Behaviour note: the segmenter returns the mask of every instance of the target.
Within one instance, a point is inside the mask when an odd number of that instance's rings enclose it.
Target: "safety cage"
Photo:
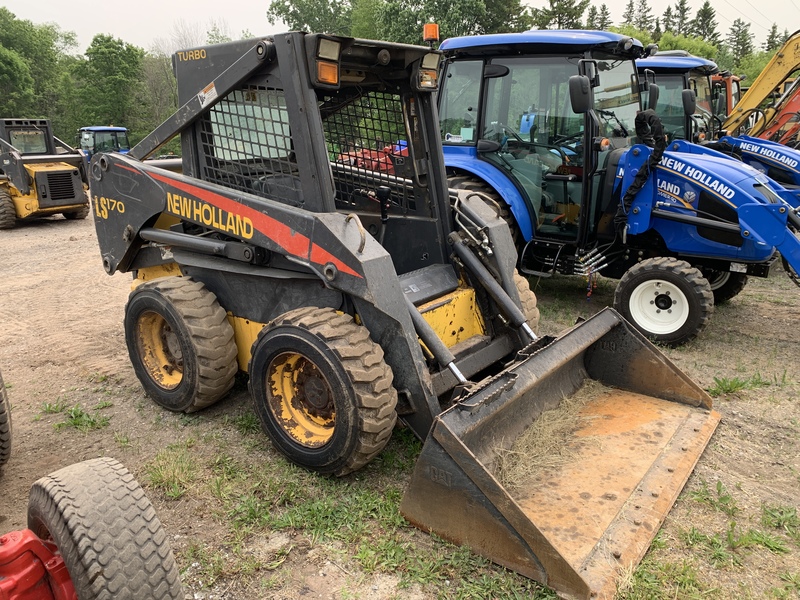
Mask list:
[[[333,180],[336,208],[342,212],[379,213],[380,207],[374,192],[380,186],[389,187],[392,211],[397,214],[432,217],[426,185],[414,185],[414,177],[421,184],[423,179],[415,172],[413,160],[420,142],[415,140],[407,124],[414,109],[414,100],[410,93],[401,96],[401,90],[373,90],[352,86],[344,86],[338,91],[318,91],[318,104]],[[231,92],[212,108],[200,121],[198,133],[202,179],[241,191],[251,193],[303,208],[306,202],[300,176],[303,165],[295,151],[286,97],[281,89],[249,84]]]

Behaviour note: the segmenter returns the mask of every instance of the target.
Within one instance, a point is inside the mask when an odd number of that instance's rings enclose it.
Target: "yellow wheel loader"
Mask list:
[[[613,310],[605,310],[554,339],[535,335],[539,317],[534,294],[515,269],[517,258],[508,225],[480,192],[448,190],[435,108],[440,54],[425,47],[296,32],[181,51],[173,58],[181,108],[127,154],[97,154],[91,159],[90,182],[94,218],[105,271],[133,273],[134,283],[125,312],[126,341],[132,365],[147,394],[170,411],[197,411],[226,396],[238,370],[247,372],[254,409],[274,446],[291,461],[318,472],[341,476],[360,469],[382,451],[399,419],[426,443],[400,509],[409,521],[575,598],[612,596],[617,573],[638,563],[704,449],[719,419],[707,395]],[[177,134],[181,136],[182,174],[144,160]],[[528,465],[537,442],[559,440],[547,453],[567,456],[563,462],[520,473],[510,463]],[[537,427],[558,411],[569,423],[558,433],[537,434]]]
[[[88,187],[84,155],[53,135],[49,121],[42,119],[22,119],[0,118],[0,229],[12,229],[18,220],[27,220],[61,214],[67,219],[85,219],[89,213]]]

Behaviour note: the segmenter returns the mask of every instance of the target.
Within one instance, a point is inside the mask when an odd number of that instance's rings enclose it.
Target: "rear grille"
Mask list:
[[[67,170],[58,170],[38,172],[35,176],[35,186],[39,207],[43,209],[50,209],[65,206],[84,203],[85,199],[80,173],[77,169],[71,168]]]
[[[73,171],[67,172],[55,172],[47,174],[47,185],[49,192],[49,196],[52,201],[73,200],[76,198],[76,190],[74,186],[75,176]]]

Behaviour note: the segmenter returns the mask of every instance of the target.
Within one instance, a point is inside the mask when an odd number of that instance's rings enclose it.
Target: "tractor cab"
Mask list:
[[[599,236],[614,236],[612,221],[617,202],[611,197],[616,167],[623,150],[637,143],[634,120],[641,107],[641,90],[633,59],[649,52],[638,41],[611,33],[582,31],[566,32],[531,31],[519,34],[506,34],[445,40],[440,47],[451,59],[445,67],[440,98],[440,125],[445,154],[453,185],[453,173],[468,171],[498,190],[506,189],[513,218],[508,220],[517,236],[529,241],[523,253],[523,263],[545,253],[547,263],[563,244],[586,246]],[[575,112],[570,93],[570,77],[586,74],[593,89],[592,111]],[[508,52],[509,44],[524,45],[525,52]]]

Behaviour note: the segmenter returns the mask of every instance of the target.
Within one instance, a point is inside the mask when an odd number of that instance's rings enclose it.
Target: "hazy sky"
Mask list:
[[[200,36],[199,43],[205,43],[205,34],[214,24],[234,38],[238,38],[244,29],[255,35],[263,35],[286,30],[282,24],[270,25],[265,15],[270,0],[136,0],[108,2],[81,0],[0,0],[0,6],[4,6],[19,18],[37,23],[54,22],[63,29],[77,33],[80,53],[87,48],[96,33],[108,34],[149,50],[159,41],[171,43],[177,31],[190,31]],[[765,39],[773,22],[777,22],[780,33],[786,28],[790,33],[800,29],[800,0],[710,0],[716,12],[719,32],[724,36],[736,18],[751,24],[749,29],[755,36],[755,42],[760,45]],[[615,25],[620,21],[628,0],[605,0]],[[676,0],[659,0],[650,4],[653,16],[660,16],[668,5],[674,5]],[[545,6],[547,0],[522,0],[526,5]],[[702,4],[702,0],[688,0],[693,14]],[[598,8],[604,0],[592,0]]]

